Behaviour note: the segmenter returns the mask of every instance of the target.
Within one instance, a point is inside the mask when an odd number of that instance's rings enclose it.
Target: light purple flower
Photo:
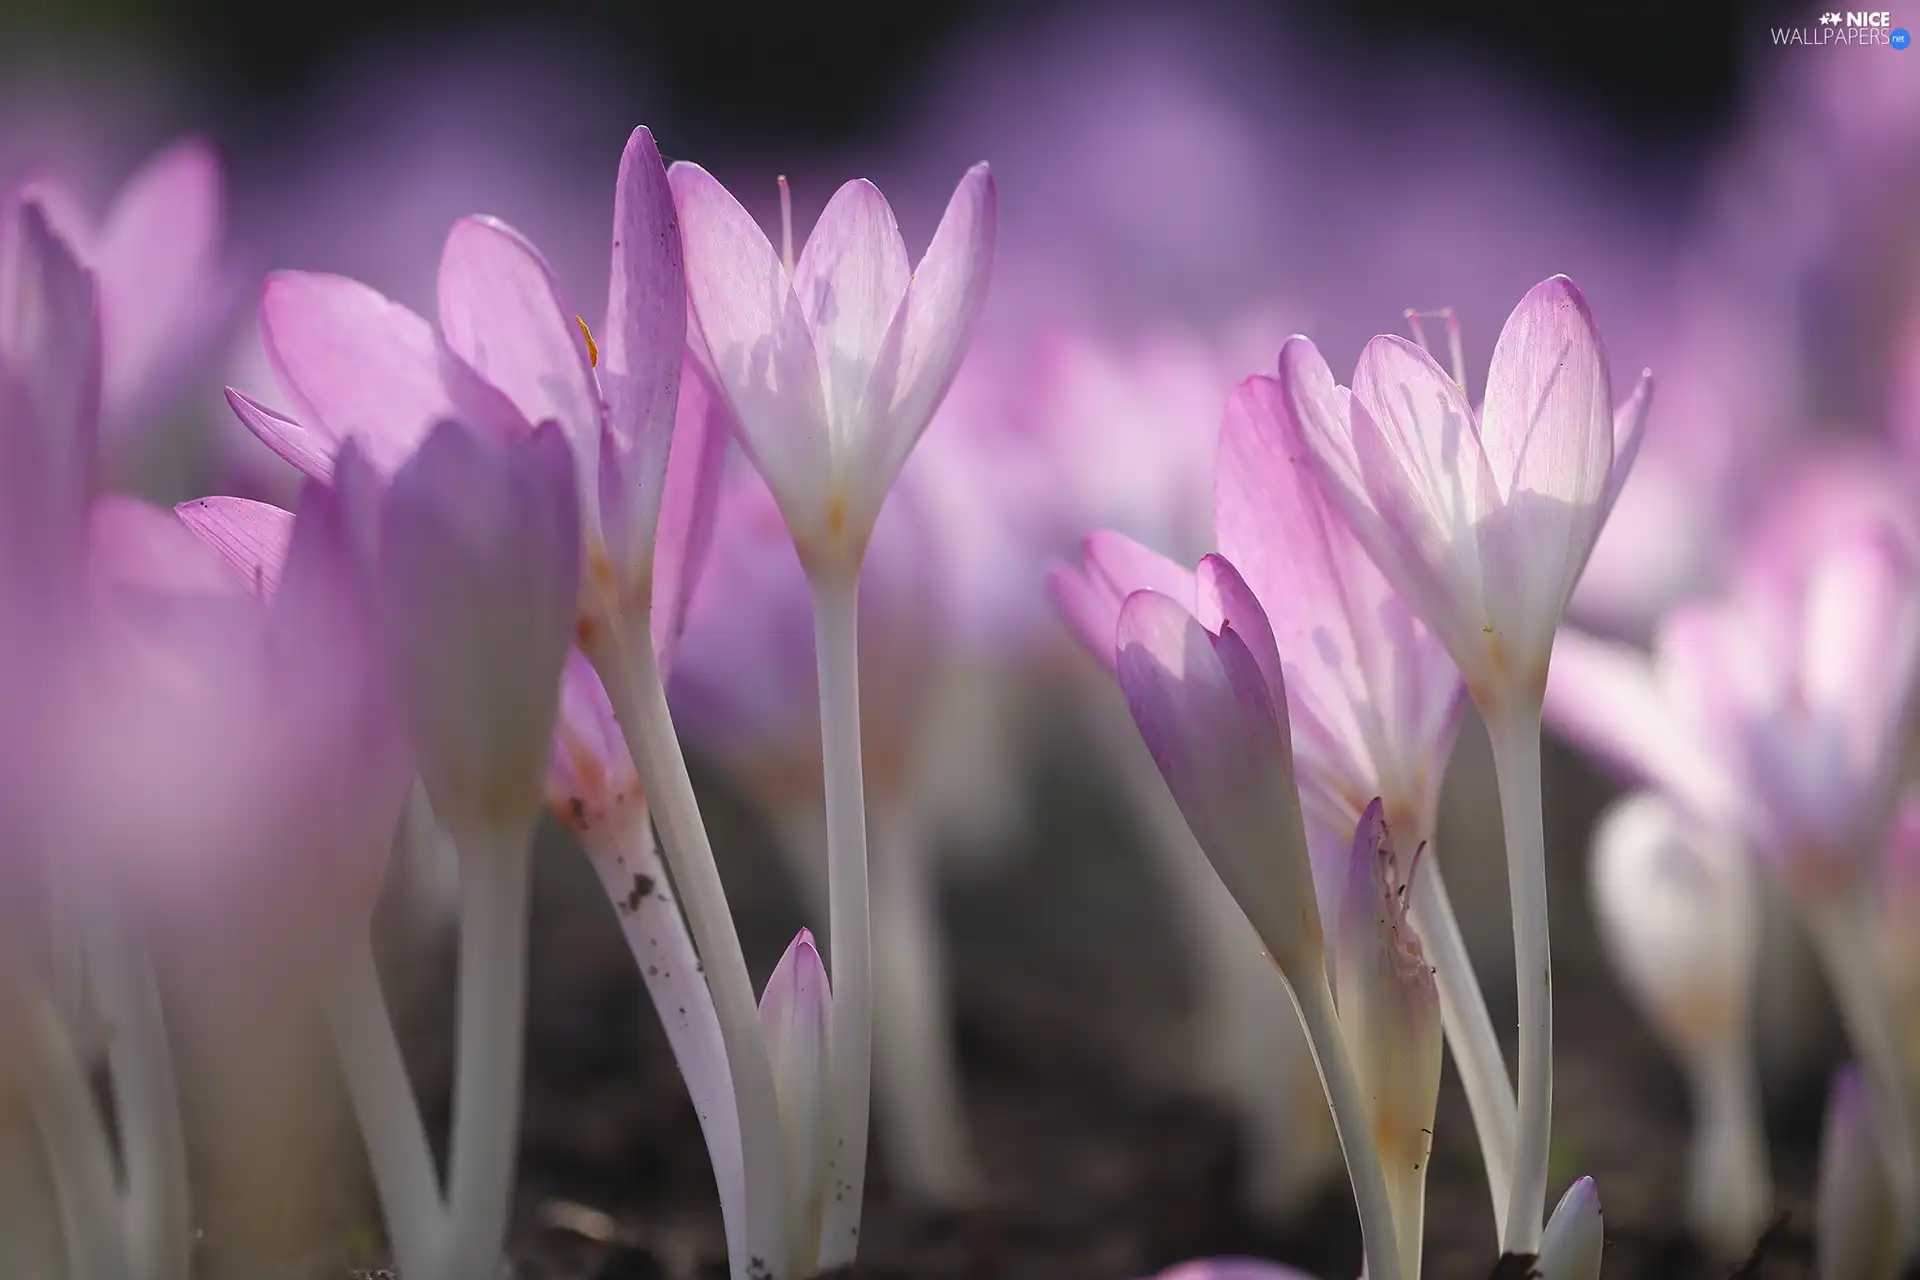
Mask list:
[[[439,328],[366,286],[341,277],[282,272],[269,279],[262,303],[262,343],[294,412],[284,415],[237,391],[228,396],[241,420],[287,461],[311,475],[328,474],[328,460],[346,439],[357,439],[377,470],[388,475],[411,455],[434,423],[454,417],[498,436],[526,436],[531,424],[555,420],[571,444],[578,473],[585,546],[583,588],[591,615],[623,618],[651,599],[654,543],[683,362],[685,314],[677,220],[652,134],[640,127],[628,141],[616,187],[611,279],[604,356],[597,351],[551,268],[531,242],[494,218],[466,218],[456,225],[443,248],[439,280]]]
[[[1771,860],[1799,889],[1823,895],[1869,871],[1894,802],[1903,729],[1920,675],[1920,580],[1912,553],[1885,528],[1835,539],[1798,572],[1789,564],[1750,574],[1725,597],[1682,607],[1663,624],[1651,655],[1565,630],[1556,645],[1546,707],[1549,721],[1574,742],[1665,793],[1706,830],[1725,832]]]
[[[1616,415],[1604,349],[1583,295],[1562,276],[1535,286],[1510,316],[1493,353],[1485,404],[1476,414],[1461,386],[1420,347],[1396,336],[1378,336],[1363,350],[1351,392],[1338,386],[1312,343],[1296,337],[1280,353],[1280,383],[1305,443],[1333,498],[1385,576],[1445,645],[1481,706],[1534,702],[1545,683],[1554,630],[1632,463],[1650,395],[1650,374]]]
[[[1295,984],[1320,980],[1324,942],[1293,766],[1279,658],[1264,614],[1234,569],[1217,555],[1203,559],[1198,573],[1200,618],[1186,603],[1152,590],[1136,591],[1124,602],[1117,627],[1117,672],[1134,720],[1201,848],[1260,934],[1282,972]]]
[[[391,482],[380,516],[376,592],[410,730],[433,811],[459,841],[529,825],[542,804],[561,670],[573,637],[580,570],[579,522],[572,460],[560,428],[550,423],[523,440],[502,442],[451,422],[438,428]]]
[[[151,427],[178,396],[191,373],[207,358],[235,307],[238,277],[222,259],[225,230],[225,185],[220,158],[206,141],[189,137],[161,151],[123,184],[102,218],[94,219],[75,192],[53,176],[32,177],[25,187],[26,197],[42,202],[78,258],[98,278],[103,345],[101,404],[104,437],[111,439]]]
[[[688,256],[687,278],[698,341],[733,411],[741,443],[773,490],[804,559],[829,553],[858,565],[885,497],[955,376],[985,295],[996,230],[998,200],[986,164],[975,165],[961,181],[919,267],[912,267],[891,209],[876,186],[861,179],[844,185],[826,207],[795,263],[784,264],[765,234],[730,193],[700,166],[682,162],[670,174]]]
[[[761,996],[760,1017],[771,1061],[779,1107],[790,1211],[804,1222],[798,1237],[801,1257],[812,1258],[818,1254],[822,1212],[827,1192],[830,1084],[832,990],[810,930],[802,929],[779,960]]]

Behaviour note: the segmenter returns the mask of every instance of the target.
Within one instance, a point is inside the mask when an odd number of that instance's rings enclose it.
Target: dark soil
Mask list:
[[[959,1043],[984,1195],[968,1210],[932,1214],[900,1202],[875,1156],[859,1274],[879,1280],[984,1277],[1005,1280],[1126,1280],[1196,1255],[1247,1254],[1288,1262],[1330,1280],[1359,1274],[1358,1232],[1346,1187],[1332,1182],[1299,1221],[1285,1227],[1253,1220],[1237,1191],[1241,1152],[1233,1123],[1178,1085],[1188,990],[1177,928],[1124,812],[1068,753],[1045,770],[1028,851],[957,875],[945,902],[957,977]],[[538,905],[523,1172],[514,1250],[523,1280],[632,1280],[725,1275],[717,1200],[695,1118],[596,886],[557,848]],[[1775,1099],[1771,1123],[1781,1216],[1755,1257],[1740,1265],[1701,1258],[1680,1230],[1687,1106],[1676,1076],[1595,957],[1578,868],[1595,785],[1580,780],[1547,799],[1554,819],[1558,1028],[1553,1196],[1580,1172],[1597,1177],[1608,1215],[1608,1277],[1798,1277],[1812,1274],[1810,1187],[1823,1076]],[[1426,1276],[1490,1277],[1497,1263],[1486,1192],[1463,1098],[1450,1072],[1443,1090],[1429,1195]],[[744,806],[715,801],[716,833],[757,980],[765,976],[799,920],[788,884]],[[1478,949],[1484,977],[1502,972],[1506,942]],[[1494,992],[1495,1022],[1511,1018],[1511,996]]]

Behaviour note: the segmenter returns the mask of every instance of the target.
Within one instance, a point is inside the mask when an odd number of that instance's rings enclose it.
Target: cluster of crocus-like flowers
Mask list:
[[[1109,653],[1135,720],[1194,836],[1254,926],[1294,1000],[1322,1076],[1358,1202],[1370,1276],[1417,1276],[1443,1021],[1473,1107],[1503,1249],[1557,1267],[1563,1246],[1542,1235],[1551,1086],[1551,1024],[1538,732],[1553,632],[1632,461],[1650,396],[1649,378],[1616,413],[1600,335],[1577,288],[1558,277],[1531,290],[1502,330],[1479,411],[1466,400],[1463,369],[1445,372],[1419,344],[1380,336],[1363,353],[1352,390],[1339,386],[1309,341],[1293,338],[1279,352],[1279,378],[1249,378],[1227,407],[1216,462],[1216,532],[1222,549],[1190,572],[1114,534],[1088,539],[1084,571],[1056,570],[1055,602],[1095,653]],[[1464,693],[1477,703],[1492,735],[1507,833],[1522,1033],[1518,1105],[1436,866],[1418,874]],[[1389,824],[1416,836],[1404,863],[1385,841]]]
[[[302,479],[289,507],[217,495],[161,510],[102,487],[226,311],[217,165],[196,143],[156,160],[98,224],[38,178],[0,194],[0,755],[11,780],[0,792],[0,1038],[47,1155],[68,1274],[103,1280],[184,1280],[193,1264],[191,1181],[152,943],[212,901],[276,979],[321,1009],[401,1274],[459,1280],[500,1270],[516,1182],[534,831],[549,817],[574,836],[602,886],[686,1083],[709,1148],[733,1276],[802,1278],[857,1260],[872,1091],[880,1096],[896,1181],[916,1197],[954,1203],[974,1190],[949,1038],[922,781],[951,631],[977,515],[908,464],[966,356],[994,255],[997,196],[985,165],[966,172],[917,266],[872,184],[841,187],[796,253],[789,216],[776,242],[705,169],[666,164],[641,128],[618,166],[605,315],[588,322],[539,248],[496,218],[466,217],[445,238],[431,318],[349,278],[284,271],[265,283],[259,336],[275,385],[228,390],[232,413]],[[1305,337],[1215,401],[1200,360],[1172,362],[1210,417],[1163,432],[1153,403],[1115,496],[1062,498],[1039,526],[1144,499],[1134,534],[1102,528],[1045,578],[1055,607],[1139,729],[1115,746],[1212,952],[1209,1073],[1299,1161],[1273,1163],[1291,1196],[1319,1170],[1287,1128],[1302,1085],[1324,1104],[1352,1185],[1372,1280],[1418,1277],[1444,1045],[1464,1086],[1489,1190],[1492,1245],[1547,1277],[1596,1277],[1603,1244],[1598,1190],[1582,1178],[1548,1209],[1553,1029],[1539,738],[1543,720],[1635,780],[1595,836],[1592,893],[1609,956],[1683,1069],[1699,1117],[1688,1210],[1717,1252],[1740,1256],[1767,1222],[1771,1197],[1749,1034],[1764,894],[1790,902],[1814,939],[1861,1066],[1835,1079],[1818,1206],[1824,1269],[1867,1280],[1911,1254],[1920,1208],[1914,1121],[1914,806],[1905,751],[1920,656],[1920,538],[1888,510],[1827,512],[1810,533],[1759,530],[1723,594],[1669,612],[1649,653],[1560,626],[1638,451],[1652,380],[1621,395],[1584,295],[1562,276],[1528,291],[1501,332],[1477,403],[1453,332],[1445,368],[1422,332],[1368,342],[1346,387]],[[445,843],[457,857],[459,954],[451,1126],[437,1158],[375,963],[374,912],[392,859]],[[1443,876],[1439,792],[1469,700],[1490,730],[1505,834],[1519,1019],[1516,1089]],[[701,743],[747,778],[818,883],[813,916],[756,995],[681,744]],[[1002,445],[1066,468],[1090,448],[1085,427],[1067,440],[985,435],[933,455],[984,486]],[[1274,1264],[1225,1259],[1176,1267],[1168,1280],[1289,1277]]]
[[[22,903],[0,995],[47,1151],[71,1273],[106,1280],[185,1277],[191,1240],[185,1156],[166,1034],[134,907],[197,859],[203,892],[246,902],[259,942],[324,1011],[400,1270],[427,1279],[489,1275],[500,1267],[513,1191],[523,1067],[529,889],[534,827],[549,812],[578,836],[609,894],[696,1102],[713,1159],[735,1276],[807,1276],[853,1259],[863,1197],[872,987],[854,604],[865,549],[886,493],[952,379],[986,288],[995,228],[994,184],[984,165],[968,173],[917,271],[877,189],[853,182],[831,204],[797,262],[783,261],[727,192],[695,166],[668,171],[644,128],[620,161],[606,318],[592,327],[578,316],[539,249],[503,222],[474,216],[453,227],[440,260],[437,324],[344,277],[281,272],[264,289],[260,336],[280,394],[228,392],[240,421],[306,478],[295,509],[214,496],[168,511],[96,492],[94,456],[113,353],[146,358],[165,292],[130,314],[107,288],[117,244],[174,227],[114,224],[96,275],[35,188],[8,195],[0,216],[0,421],[9,504],[0,598],[9,637],[7,759],[33,758],[19,726],[47,724],[31,786],[7,792],[9,902]],[[832,975],[804,931],[756,1000],[664,696],[664,676],[711,536],[729,435],[738,435],[778,501],[815,593],[831,874]],[[373,958],[372,915],[397,831],[403,843],[448,840],[458,855],[459,965],[453,1107],[445,1170],[434,1157]],[[90,1096],[84,1013],[106,1015],[118,1142]],[[86,939],[84,993],[66,988],[71,933]],[[191,153],[146,182],[179,186]]]

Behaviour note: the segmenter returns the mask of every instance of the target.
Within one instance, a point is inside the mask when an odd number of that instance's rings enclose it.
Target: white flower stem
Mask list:
[[[532,822],[455,834],[460,860],[460,920],[456,1074],[449,1154],[449,1211],[440,1280],[492,1280],[501,1267],[516,1167],[522,1100]]]
[[[1802,901],[1808,927],[1832,988],[1843,1023],[1872,1090],[1880,1148],[1884,1153],[1901,1229],[1901,1258],[1911,1260],[1920,1237],[1920,1154],[1916,1150],[1915,1112],[1890,1004],[1874,950],[1875,932],[1854,898],[1839,895]]]
[[[1493,1207],[1496,1238],[1504,1240],[1518,1123],[1518,1110],[1503,1053],[1434,852],[1430,847],[1413,881],[1411,910],[1414,925],[1434,969],[1446,1041],[1462,1082],[1476,1130]]]
[[[1690,1080],[1696,1115],[1689,1171],[1689,1218],[1718,1257],[1735,1261],[1749,1256],[1771,1214],[1771,1189],[1764,1130],[1752,1048],[1742,1033],[1690,1065]]]
[[[157,982],[144,942],[128,921],[103,899],[85,913],[91,986],[109,1028],[108,1059],[125,1173],[128,1234],[132,1265],[139,1280],[186,1280],[190,1268],[191,1236],[186,1152],[176,1078]]]
[[[1304,982],[1289,984],[1315,1058],[1352,1183],[1363,1238],[1364,1273],[1368,1280],[1417,1280],[1402,1275],[1399,1245],[1374,1127],[1345,1044],[1324,969],[1316,969]]]
[[[679,741],[675,733],[645,612],[628,621],[629,644],[594,644],[585,649],[602,681],[649,800],[685,917],[704,966],[729,1063],[741,1136],[744,1252],[729,1258],[733,1280],[784,1280],[789,1274],[789,1240],[795,1238],[786,1205],[782,1139],[771,1066],[750,977]]]
[[[827,1185],[819,1261],[822,1271],[848,1265],[856,1257],[864,1191],[872,1063],[871,924],[869,913],[866,822],[860,736],[857,633],[858,571],[822,571],[811,576],[819,689],[828,840],[830,976],[833,992],[831,1039],[831,1134],[827,1157]]]
[[[745,1243],[741,1206],[743,1172],[739,1115],[720,1020],[691,935],[669,886],[645,808],[636,808],[580,831],[580,840],[615,909],[618,920],[694,1104],[713,1168],[720,1197],[729,1257],[744,1257]]]
[[[1552,1043],[1551,965],[1540,770],[1540,707],[1533,705],[1487,709],[1486,718],[1496,771],[1505,841],[1512,917],[1519,1024],[1518,1129],[1502,1249],[1513,1254],[1537,1254],[1541,1241],[1547,1184],[1552,1102]]]
[[[46,1157],[57,1200],[71,1274],[89,1280],[134,1280],[117,1186],[112,1149],[83,1064],[60,1014],[46,993],[24,976],[12,956],[0,957],[0,1012]]]
[[[874,948],[886,961],[874,970],[875,1087],[879,1091],[889,1175],[908,1197],[945,1208],[960,1204],[974,1189],[953,1039],[952,1013],[944,954],[945,933],[938,918],[933,853],[926,845],[908,801],[898,800],[886,809],[872,868]]]
[[[435,1251],[446,1230],[446,1208],[429,1140],[377,972],[370,932],[358,927],[325,956],[316,976],[321,1006],[367,1155],[396,1267],[402,1275],[429,1275]]]

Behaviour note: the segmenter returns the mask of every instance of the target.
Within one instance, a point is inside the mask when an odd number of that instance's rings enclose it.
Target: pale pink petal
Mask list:
[[[1117,531],[1101,530],[1088,535],[1082,542],[1083,561],[1089,574],[1101,578],[1122,600],[1137,590],[1155,590],[1189,606],[1195,601],[1196,581],[1194,572]]]
[[[876,509],[941,403],[958,372],[987,293],[997,234],[997,189],[989,167],[982,162],[969,170],[957,187],[909,286],[877,357],[861,417],[877,437],[861,449],[862,498]]]
[[[1652,370],[1644,368],[1629,398],[1616,409],[1613,420],[1613,459],[1607,485],[1601,501],[1600,522],[1604,524],[1629,476],[1641,444],[1654,390]]]
[[[883,194],[870,181],[859,179],[844,184],[827,204],[795,265],[792,286],[813,337],[819,359],[835,449],[859,450],[867,444],[870,432],[886,429],[886,423],[861,416],[886,407],[866,403],[866,390],[885,339],[905,296],[913,273],[895,218]]]
[[[1604,351],[1585,299],[1569,279],[1557,276],[1533,288],[1511,314],[1494,349],[1479,434],[1505,509],[1483,534],[1486,602],[1495,628],[1514,633],[1509,645],[1525,656],[1543,655],[1597,537],[1612,476],[1614,415]]]
[[[1481,441],[1501,495],[1508,502],[1528,491],[1578,509],[1595,506],[1608,484],[1613,456],[1614,412],[1605,355],[1592,314],[1581,291],[1565,276],[1554,276],[1531,289],[1506,321],[1492,355],[1480,424]]]
[[[545,258],[522,234],[496,219],[470,216],[455,224],[443,247],[438,276],[439,330],[448,350],[509,399],[528,423],[558,421],[572,444],[584,482],[591,487],[600,449],[602,413],[597,386],[579,321]]]
[[[1257,662],[1233,630],[1214,637],[1179,602],[1157,592],[1140,591],[1126,599],[1118,626],[1118,676],[1137,726],[1200,846],[1261,936],[1284,973],[1302,981],[1320,961],[1323,947],[1310,861],[1293,776],[1284,709],[1274,705]]]
[[[651,132],[643,126],[634,130],[623,153],[616,188],[607,321],[602,334],[599,373],[624,484],[619,496],[602,489],[603,522],[626,530],[611,551],[620,564],[650,549],[661,512],[663,484],[676,431],[676,410],[686,346],[687,294],[679,221],[665,169]]]
[[[155,380],[169,379],[168,367],[205,339],[228,299],[229,282],[219,278],[219,254],[224,228],[224,177],[219,157],[205,140],[189,138],[168,148],[150,161],[123,186],[87,256],[100,278],[102,321],[106,340],[105,399],[120,409],[137,403]]]
[[[1685,705],[1672,701],[1646,655],[1631,647],[1562,628],[1555,643],[1545,698],[1545,720],[1558,733],[1636,779],[1657,786],[1709,827],[1729,819],[1738,800],[1738,787],[1716,757],[1715,742],[1703,736]]]
[[[786,271],[763,231],[718,181],[697,165],[681,162],[670,167],[669,176],[680,218],[693,327],[732,409],[740,441],[789,514],[805,512],[818,517],[830,499],[831,459],[825,396],[812,337]]]
[[[426,320],[361,283],[344,277],[283,271],[268,278],[261,304],[261,334],[264,350],[282,388],[295,405],[294,416],[332,452],[348,439],[358,439],[368,459],[382,474],[390,474],[413,454],[431,426],[455,412],[442,384],[435,333]]]
[[[1064,562],[1057,562],[1048,568],[1046,585],[1050,600],[1061,621],[1093,658],[1112,671],[1116,670],[1115,637],[1123,599],[1104,579]]]
[[[1215,524],[1220,550],[1240,571],[1268,614],[1286,673],[1299,767],[1342,798],[1348,826],[1366,797],[1381,793],[1423,812],[1437,799],[1440,771],[1459,721],[1465,690],[1450,657],[1392,589],[1330,501],[1278,380],[1257,376],[1244,381],[1231,398],[1220,432],[1215,481]]]
[[[52,230],[40,205],[29,199],[0,211],[0,332],[0,448],[0,567],[18,558],[23,572],[36,563],[48,582],[58,584],[78,573],[75,559],[85,528],[87,503],[93,491],[100,402],[101,342],[94,278]]]
[[[299,423],[271,409],[232,387],[225,388],[226,400],[242,424],[278,456],[308,477],[324,481],[330,479],[333,467],[333,450],[337,442],[310,431]]]
[[[165,510],[141,500],[110,494],[96,499],[89,508],[87,538],[88,578],[94,587],[114,592],[130,588],[171,594],[237,598],[246,592],[247,584],[209,543],[197,537]]]
[[[1352,446],[1366,504],[1357,506],[1337,483],[1328,491],[1343,503],[1352,530],[1387,578],[1444,642],[1465,674],[1487,674],[1491,615],[1492,567],[1482,561],[1483,526],[1502,515],[1500,497],[1464,393],[1422,347],[1388,334],[1371,340],[1362,353],[1348,407]],[[1329,455],[1310,429],[1303,432],[1318,461]],[[1510,588],[1503,580],[1497,598],[1503,601]],[[1283,349],[1282,383],[1289,382]],[[1300,397],[1289,392],[1297,413]]]
[[[1803,690],[1809,714],[1843,732],[1848,761],[1865,774],[1890,765],[1896,736],[1907,722],[1920,652],[1920,587],[1913,558],[1892,528],[1877,528],[1846,539],[1816,561],[1808,577],[1804,610]],[[1861,679],[1870,672],[1877,691],[1871,696],[1862,695]]]
[[[294,517],[290,512],[267,503],[232,497],[217,496],[194,500],[176,506],[175,513],[179,520],[222,556],[249,587],[264,599],[272,596],[278,585],[287,553]]]
[[[1233,565],[1219,554],[1210,554],[1201,560],[1196,572],[1195,615],[1200,624],[1216,634],[1230,627],[1240,638],[1259,667],[1274,706],[1283,710],[1289,705],[1280,656],[1270,622],[1258,599]]]
[[[682,375],[676,423],[660,503],[653,555],[652,636],[663,672],[668,671],[713,540],[728,446],[731,436],[729,410],[704,373],[689,361]]]
[[[545,423],[529,440],[503,444],[459,424],[440,425],[391,482],[380,527],[378,589],[388,644],[393,652],[414,748],[435,814],[458,836],[511,830],[540,811],[562,666],[574,636],[581,542],[573,458],[559,426]]]

